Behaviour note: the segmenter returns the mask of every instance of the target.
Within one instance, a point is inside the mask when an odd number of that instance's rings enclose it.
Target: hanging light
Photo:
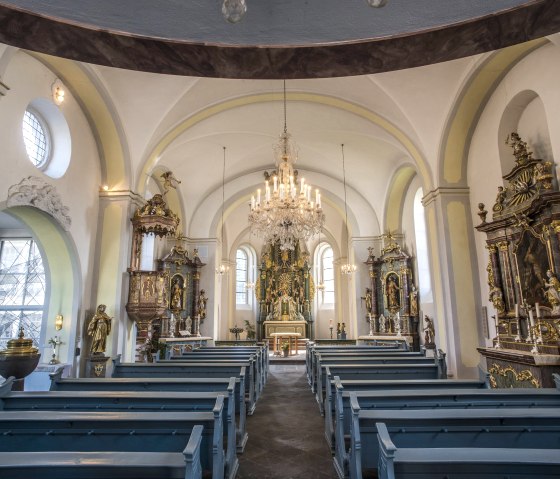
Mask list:
[[[223,150],[223,163],[222,186],[222,197],[221,220],[221,244],[223,250],[224,232],[224,215],[225,193],[225,174],[226,152],[226,148],[224,145]],[[216,269],[216,273],[221,276],[225,275],[229,271],[229,267],[222,261],[221,265]]]
[[[222,6],[222,13],[224,17],[228,22],[232,23],[236,23],[240,21],[244,16],[247,10],[247,6],[245,0],[224,0]]]
[[[321,204],[321,195],[318,189],[315,190],[314,202],[312,198],[312,187],[306,183],[303,177],[298,183],[297,172],[293,166],[297,159],[297,148],[291,140],[291,135],[287,132],[286,109],[286,86],[284,80],[284,130],[280,137],[279,143],[273,148],[276,155],[276,169],[270,176],[266,173],[264,190],[258,189],[256,196],[252,195],[249,218],[252,233],[264,239],[266,243],[280,241],[280,250],[293,250],[300,240],[306,240],[319,233],[324,223],[325,218]]]
[[[350,241],[348,221],[347,204],[347,189],[346,184],[345,165],[344,144],[341,144],[343,171],[344,196],[345,210],[346,237],[347,241],[347,263],[341,266],[341,270],[342,274],[349,275],[353,274],[357,269],[355,264],[350,263]]]

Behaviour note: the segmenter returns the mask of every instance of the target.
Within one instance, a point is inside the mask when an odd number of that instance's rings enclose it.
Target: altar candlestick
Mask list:
[[[540,307],[539,303],[535,303],[536,315],[538,319],[541,318],[541,314]]]
[[[531,327],[534,328],[535,324],[533,314],[531,308],[529,311],[529,318]]]
[[[329,324],[330,327],[334,326],[333,325],[333,319],[330,319]]]
[[[519,308],[519,304],[516,303],[515,306],[515,317],[518,318],[519,318],[520,314]]]

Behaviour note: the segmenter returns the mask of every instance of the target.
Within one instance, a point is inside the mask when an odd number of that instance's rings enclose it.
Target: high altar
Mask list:
[[[259,303],[259,312],[257,322],[257,340],[268,338],[272,333],[287,332],[301,333],[301,337],[313,339],[314,335],[313,321],[310,308],[310,302],[314,294],[314,283],[310,273],[309,254],[301,251],[299,242],[292,251],[288,249],[281,250],[280,245],[277,241],[277,243],[264,245],[261,263],[259,270],[259,279],[256,286],[256,296]]]
[[[560,373],[560,282],[557,277],[560,270],[560,193],[554,181],[552,163],[534,158],[524,142],[516,133],[512,133],[506,142],[512,147],[515,165],[511,172],[504,176],[504,186],[499,186],[496,201],[492,208],[492,221],[486,222],[487,212],[483,203],[479,204],[479,216],[482,222],[475,228],[487,235],[489,298],[494,307],[490,329],[495,335],[493,348],[479,348],[479,352],[486,358],[491,385],[495,387],[554,387],[552,372]]]

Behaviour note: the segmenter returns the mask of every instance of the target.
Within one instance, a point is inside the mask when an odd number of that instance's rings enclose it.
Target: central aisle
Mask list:
[[[333,467],[332,457],[324,436],[324,421],[319,412],[317,404],[307,382],[304,365],[285,365],[271,364],[268,380],[253,416],[247,417],[247,429],[249,437],[244,454],[238,456],[240,464],[237,479],[328,479],[333,479],[337,477]]]

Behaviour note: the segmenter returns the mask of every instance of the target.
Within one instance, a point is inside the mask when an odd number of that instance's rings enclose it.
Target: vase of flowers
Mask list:
[[[288,357],[289,355],[289,343],[287,342],[283,342],[281,346],[282,354],[283,352],[283,357]]]

